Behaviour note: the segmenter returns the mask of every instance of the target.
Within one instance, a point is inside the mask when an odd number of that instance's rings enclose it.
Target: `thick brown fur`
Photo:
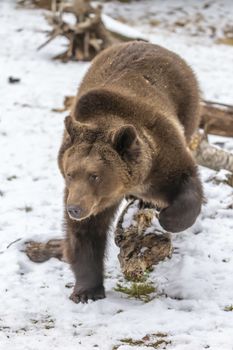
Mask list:
[[[143,42],[132,42],[114,46],[104,51],[95,58],[79,89],[71,117],[66,118],[66,128],[59,156],[59,167],[66,181],[65,198],[65,220],[67,235],[67,254],[76,277],[76,284],[71,298],[76,302],[104,298],[103,275],[103,260],[107,233],[117,207],[124,196],[132,195],[161,208],[159,222],[167,230],[173,232],[181,231],[192,225],[200,212],[203,194],[195,163],[186,147],[199,122],[199,91],[195,77],[190,67],[177,55],[161,47]]]

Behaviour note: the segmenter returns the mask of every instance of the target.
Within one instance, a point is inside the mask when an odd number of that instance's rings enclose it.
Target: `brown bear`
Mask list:
[[[174,233],[184,230],[192,225],[200,212],[203,197],[202,186],[198,176],[196,165],[187,147],[187,143],[190,139],[199,122],[199,91],[197,82],[191,68],[176,54],[159,46],[143,42],[136,41],[114,46],[104,51],[96,57],[82,82],[71,115],[64,120],[66,127],[58,159],[60,168],[65,180],[65,227],[67,235],[67,255],[76,278],[76,282],[71,299],[76,302],[85,302],[89,299],[96,300],[105,297],[103,282],[103,263],[107,234],[119,204],[125,196],[133,196],[160,207],[159,221],[163,228]]]

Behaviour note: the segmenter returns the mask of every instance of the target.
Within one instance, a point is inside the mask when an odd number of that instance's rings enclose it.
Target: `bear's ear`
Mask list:
[[[139,139],[137,133],[136,129],[131,125],[126,125],[121,127],[114,132],[113,131],[112,140],[113,148],[116,150],[123,159],[131,161],[136,161],[140,154],[141,148]]]
[[[67,116],[64,121],[65,127],[70,137],[72,143],[74,142],[77,135],[77,132],[75,127],[72,121],[72,120],[71,116]]]

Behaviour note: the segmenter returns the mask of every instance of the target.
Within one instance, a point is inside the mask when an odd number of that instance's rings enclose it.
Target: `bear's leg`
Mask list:
[[[70,219],[66,213],[67,225],[67,256],[75,275],[76,281],[73,292],[70,298],[77,303],[81,302],[84,303],[90,299],[95,300],[105,298],[105,292],[103,284],[103,271],[104,267],[103,264],[107,235],[111,223],[114,217],[114,214],[118,206],[116,205],[107,209],[101,213],[81,221],[75,221]]]

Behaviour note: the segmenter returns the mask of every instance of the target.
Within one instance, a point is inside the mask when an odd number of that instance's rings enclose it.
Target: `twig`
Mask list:
[[[61,30],[58,30],[54,32],[55,33],[51,35],[47,41],[46,41],[37,48],[37,51],[41,50],[41,49],[51,42],[53,40],[59,35],[61,34]]]
[[[7,245],[6,249],[8,249],[14,244],[20,241],[21,240],[23,239],[21,238],[19,238],[15,240]]]

